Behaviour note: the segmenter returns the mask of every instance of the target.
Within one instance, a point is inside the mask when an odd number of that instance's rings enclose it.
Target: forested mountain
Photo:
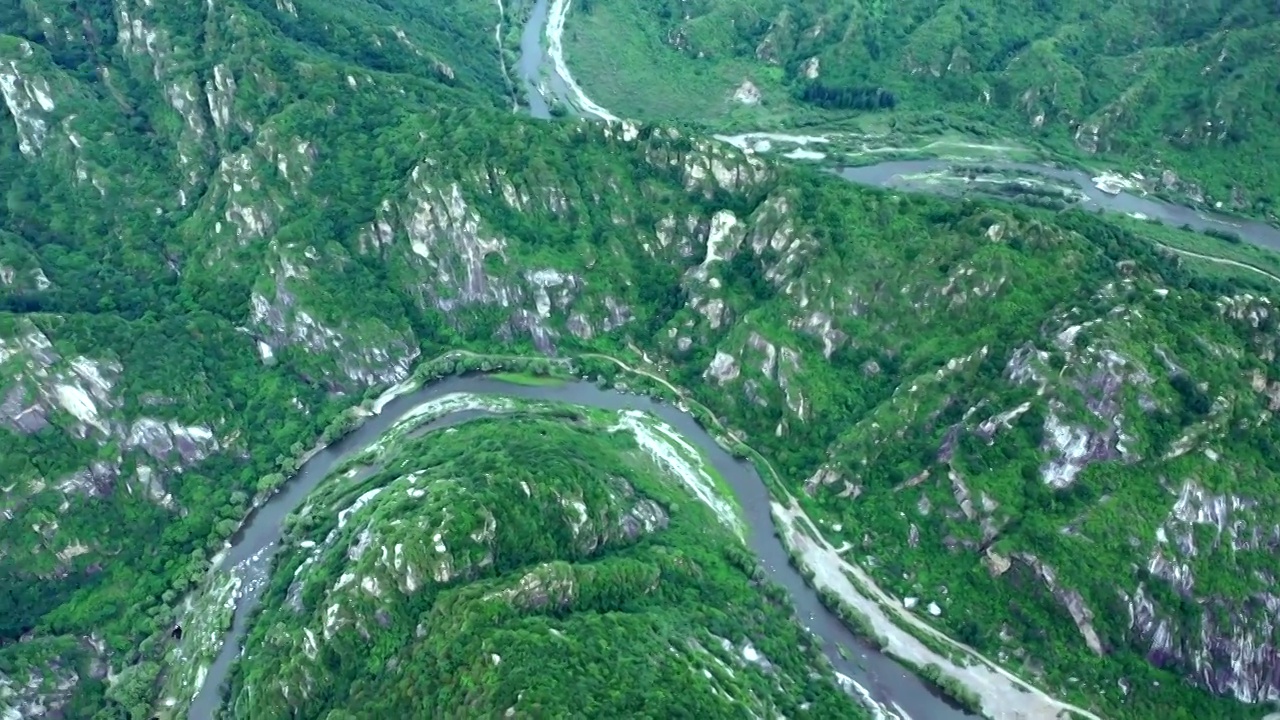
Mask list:
[[[541,408],[506,419],[486,419],[385,445],[359,484],[338,476],[317,490],[296,521],[301,530],[275,577],[267,610],[256,624],[230,701],[235,717],[355,717],[348,709],[362,717],[530,716],[535,717],[865,717],[816,661],[821,653],[791,616],[785,595],[769,595],[755,588],[756,563],[710,509],[695,501],[627,435],[610,433],[607,418]]]
[[[500,8],[487,2],[228,0],[182,4],[157,0],[26,1],[0,9],[0,189],[0,694],[0,706],[23,717],[142,717],[169,712],[159,694],[174,615],[252,503],[279,485],[342,410],[406,377],[415,363],[450,349],[564,356],[587,350],[648,358],[767,454],[812,514],[897,597],[937,602],[941,612],[923,619],[1105,717],[1257,717],[1259,702],[1278,697],[1275,584],[1280,523],[1274,461],[1280,392],[1274,286],[1260,277],[1185,265],[1142,234],[1093,215],[890,194],[777,164],[668,125],[533,121],[513,114],[494,32]],[[669,530],[589,561],[637,568],[685,552],[715,580],[702,600],[686,596],[687,578],[602,625],[567,618],[580,641],[661,619],[662,632],[696,637],[716,596],[760,604],[761,614],[730,619],[761,647],[791,632],[782,615],[743,581],[746,570],[673,516]],[[510,587],[531,571],[512,564],[475,585],[440,586],[388,612],[398,633],[417,611],[441,614],[442,638],[388,638],[377,661],[486,639],[450,633],[467,613],[490,613],[476,594]],[[409,703],[395,676],[354,678],[327,683],[343,694]],[[1231,150],[1229,137],[1185,151],[1232,164],[1268,149],[1260,131]],[[740,694],[782,707],[802,696],[742,672]],[[546,617],[506,615],[500,630],[526,625],[524,653],[551,643]],[[527,561],[578,574],[588,559],[559,545]],[[809,687],[799,652],[769,656],[797,686]],[[510,686],[488,670],[470,698],[506,700]],[[260,629],[250,640],[285,668],[299,648],[266,649]],[[1250,104],[1249,123],[1276,117]],[[1275,56],[1249,55],[1262,73]],[[432,448],[403,450],[428,462]]]
[[[853,116],[876,128],[946,127],[965,133],[981,132],[1006,141],[1030,141],[1080,159],[1116,163],[1148,174],[1154,186],[1204,203],[1275,218],[1280,210],[1280,171],[1255,159],[1280,156],[1280,137],[1275,121],[1280,109],[1280,9],[1273,0],[1213,0],[1183,4],[1156,0],[904,0],[591,0],[567,47],[583,86],[598,100],[633,117],[678,117],[764,129],[783,124],[821,124]],[[667,97],[672,86],[693,86],[700,91],[688,98]],[[753,92],[734,95],[744,81]]]

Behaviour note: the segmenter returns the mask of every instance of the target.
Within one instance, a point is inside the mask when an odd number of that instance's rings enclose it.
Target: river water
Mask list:
[[[1210,213],[1148,197],[1142,197],[1123,192],[1113,195],[1097,188],[1088,174],[1080,171],[1023,163],[982,161],[974,164],[1014,173],[1039,174],[1077,187],[1085,196],[1082,207],[1132,215],[1137,214],[1176,227],[1189,226],[1197,231],[1214,230],[1236,233],[1245,241],[1268,249],[1280,251],[1280,230],[1266,223]],[[945,171],[957,165],[953,160],[906,160],[886,162],[868,166],[842,168],[837,172],[844,179],[865,185],[931,192],[945,191],[946,187],[910,176]]]
[[[541,68],[547,60],[542,44],[542,39],[547,20],[549,0],[536,0],[528,20],[522,31],[520,56],[517,65],[517,72],[525,85],[530,115],[537,119],[551,119],[549,104],[539,89],[541,81]]]
[[[539,400],[551,400],[612,410],[635,409],[655,414],[700,448],[733,490],[744,513],[748,545],[759,558],[769,577],[789,591],[799,620],[817,636],[825,652],[838,671],[854,679],[882,703],[891,700],[916,720],[947,720],[976,717],[953,706],[913,674],[861,641],[828,609],[791,564],[786,549],[774,532],[769,491],[751,464],[731,457],[694,418],[672,406],[646,397],[606,390],[582,381],[556,386],[532,387],[504,383],[481,376],[447,379],[395,399],[352,433],[311,457],[280,491],[250,517],[225,556],[224,567],[231,567],[245,581],[236,605],[232,627],[188,712],[192,720],[210,720],[220,706],[222,686],[240,650],[252,610],[256,607],[287,516],[303,504],[308,494],[343,460],[361,451],[418,405],[451,393],[497,394]],[[838,644],[851,650],[849,661],[840,656]]]
[[[572,98],[573,94],[567,83],[556,71],[544,43],[550,8],[550,0],[535,0],[521,36],[521,50],[516,71],[525,86],[529,113],[533,118],[546,120],[551,118],[551,106],[543,90],[567,108],[573,108]]]

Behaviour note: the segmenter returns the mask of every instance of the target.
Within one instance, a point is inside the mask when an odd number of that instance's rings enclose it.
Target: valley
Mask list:
[[[1278,110],[1273,53],[1280,27],[1274,8],[1264,2],[1210,3],[1179,9],[1144,0],[1115,4],[1075,0],[1029,13],[1023,4],[999,1],[972,5],[915,0],[895,9],[875,1],[837,3],[826,0],[715,0],[644,3],[633,0],[597,0],[581,4],[566,44],[580,82],[595,99],[626,117],[690,123],[709,132],[737,133],[768,130],[838,138],[844,156],[865,163],[884,153],[910,160],[925,155],[964,155],[973,160],[1050,160],[1095,172],[1101,166],[1146,176],[1148,187],[1180,202],[1276,222],[1277,175],[1246,160],[1276,153],[1277,135],[1264,119]],[[688,88],[691,92],[669,93],[668,87]]]
[[[413,714],[556,712],[570,696],[615,716],[640,702],[711,716],[1032,717],[1261,717],[1278,697],[1273,556],[1280,534],[1273,472],[1277,401],[1274,226],[1215,213],[1213,193],[1192,209],[1141,170],[1077,172],[1069,153],[955,129],[931,135],[844,117],[798,126],[775,110],[706,123],[615,104],[580,51],[605,4],[463,2],[431,9],[393,0],[336,7],[310,0],[232,0],[191,12],[128,0],[91,3],[75,18],[33,0],[1,21],[0,173],[12,180],[0,221],[0,442],[0,576],[9,613],[0,634],[0,707],[7,717],[196,718],[229,717]],[[642,684],[672,688],[647,699],[626,679],[599,672],[603,637],[624,639],[609,660]],[[685,20],[746,3],[693,4]]]

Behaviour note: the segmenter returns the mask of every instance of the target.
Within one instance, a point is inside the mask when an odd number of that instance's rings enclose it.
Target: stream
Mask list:
[[[536,0],[531,11],[530,16],[522,32],[520,44],[521,49],[516,71],[525,85],[530,115],[536,119],[551,119],[549,103],[540,90],[542,81],[541,69],[547,58],[542,46],[542,38],[547,19],[548,9],[548,0]]]
[[[563,402],[611,410],[632,409],[645,411],[662,419],[700,449],[729,484],[743,509],[748,544],[770,577],[790,593],[799,621],[814,633],[837,671],[853,679],[881,702],[892,702],[915,720],[947,720],[976,717],[955,707],[919,678],[859,639],[826,607],[789,560],[788,552],[774,532],[769,491],[752,464],[732,458],[693,417],[670,405],[646,397],[607,390],[581,380],[557,386],[534,387],[504,383],[481,375],[443,380],[394,399],[352,433],[312,456],[274,497],[253,513],[233,541],[222,562],[243,580],[231,627],[188,712],[192,720],[212,720],[220,706],[222,687],[240,651],[250,615],[257,606],[281,536],[285,517],[300,507],[310,492],[347,458],[362,451],[418,405],[451,393],[496,394],[529,399]],[[841,644],[850,652],[847,660],[838,649]],[[454,416],[446,416],[432,423],[436,425]],[[476,413],[462,410],[457,415]]]
[[[525,87],[529,113],[535,119],[547,120],[552,117],[551,108],[554,101],[570,108],[574,108],[575,88],[557,71],[555,59],[543,43],[551,14],[555,9],[552,0],[534,0],[530,14],[521,34],[520,54],[516,70]]]

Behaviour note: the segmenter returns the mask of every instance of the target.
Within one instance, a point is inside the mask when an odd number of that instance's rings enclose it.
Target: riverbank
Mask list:
[[[844,179],[861,184],[926,192],[959,194],[983,186],[983,178],[956,176],[952,166],[958,163],[987,168],[997,177],[986,183],[1001,197],[1058,210],[1076,204],[1086,209],[1100,209],[1130,218],[1138,218],[1218,236],[1229,235],[1266,250],[1280,252],[1280,230],[1267,222],[1220,214],[1161,198],[1145,189],[1150,180],[1139,173],[1123,175],[1108,171],[1064,165],[1065,159],[1056,155],[1046,160],[1042,150],[1009,141],[980,141],[953,134],[908,147],[904,138],[844,132],[811,131],[802,133],[756,131],[712,136],[747,152],[778,154],[798,162],[815,162],[837,171]],[[555,77],[563,82],[568,102],[583,113],[607,121],[619,121],[619,117],[592,100],[574,78],[565,57],[564,34],[572,0],[539,0],[539,4],[552,3],[544,19],[549,58]],[[1268,271],[1241,260],[1190,250],[1187,257],[1204,257],[1271,276]],[[535,10],[525,36],[541,21]],[[869,164],[858,164],[857,158],[877,160]],[[912,158],[880,161],[884,156]]]
[[[548,55],[555,71],[571,95],[571,102],[578,111],[608,122],[620,122],[620,118],[610,112],[590,99],[574,79],[565,61],[563,43],[563,36],[572,0],[551,0],[546,35],[548,42]]]
[[[996,719],[1024,717],[1050,717],[1066,711],[1091,720],[1102,720],[1099,716],[1070,703],[1053,698],[970,647],[947,636],[904,608],[901,602],[884,592],[863,568],[846,560],[823,536],[778,475],[771,463],[740,436],[730,431],[714,413],[658,373],[607,354],[585,353],[580,358],[609,362],[641,384],[613,385],[625,391],[657,391],[660,398],[673,402],[680,411],[685,412],[714,437],[716,443],[736,457],[751,460],[772,498],[770,508],[777,534],[815,591],[833,593],[843,606],[859,615],[858,630],[871,629],[871,637],[886,653],[916,669],[932,668],[932,681],[945,691],[950,687],[961,702],[977,704],[984,716]],[[544,359],[518,356],[484,356],[459,350],[459,355],[481,363],[530,362]],[[930,647],[940,643],[973,662],[958,662]]]
[[[625,393],[653,394],[671,404],[641,406],[645,411],[664,417],[671,426],[643,423],[655,446],[698,432],[709,437],[701,452],[681,439],[683,451],[657,452],[666,463],[677,465],[694,495],[713,506],[729,485],[720,473],[729,457],[751,461],[759,488],[748,498],[741,483],[728,493],[738,502],[717,512],[727,521],[738,514],[746,519],[751,547],[773,574],[794,563],[801,579],[790,587],[798,611],[815,623],[815,612],[830,615],[814,631],[828,643],[828,654],[846,675],[858,675],[838,646],[862,646],[863,661],[877,650],[849,637],[852,626],[908,666],[900,669],[879,660],[868,681],[880,691],[871,695],[866,686],[855,682],[858,693],[876,697],[881,717],[961,717],[945,706],[894,708],[919,705],[922,699],[883,689],[887,685],[924,683],[906,668],[925,674],[931,682],[994,719],[1013,718],[1016,711],[1044,718],[1066,710],[1094,720],[1098,717],[1042,692],[965,645],[958,643],[905,610],[900,603],[882,591],[863,569],[843,558],[822,536],[766,458],[727,428],[715,415],[641,358],[629,360],[602,353],[587,353],[571,358],[489,355],[456,349],[419,365],[412,378],[357,406],[324,433],[334,444],[312,453],[310,458],[248,522],[236,545],[224,552],[235,578],[244,578],[245,589],[237,593],[232,628],[213,663],[185,677],[204,681],[192,707],[192,718],[212,717],[217,690],[233,663],[289,512],[306,500],[307,492],[335,469],[376,447],[389,431],[408,422],[420,424],[424,412],[433,417],[441,395],[470,373],[509,373],[527,382],[503,385],[502,395],[581,402],[600,407],[633,407]],[[563,383],[571,376],[592,377],[614,389],[582,397],[582,388]],[[207,653],[183,653],[186,658],[209,657]],[[710,469],[702,474],[689,469],[697,465]],[[838,619],[856,612],[852,623]],[[468,409],[441,406],[444,412]],[[717,464],[715,452],[726,455]]]
[[[731,433],[711,411],[658,375],[608,355],[594,354],[589,356],[610,361],[625,372],[654,381],[677,397],[682,409],[689,408],[690,414],[736,456],[752,459],[774,498],[770,506],[779,536],[815,590],[833,594],[844,607],[831,610],[857,613],[859,630],[879,645],[881,650],[919,670],[931,666],[936,677],[931,678],[945,693],[951,686],[958,702],[977,705],[984,716],[997,720],[1032,717],[1053,717],[1066,710],[1089,720],[1102,720],[1097,714],[1052,697],[970,647],[937,630],[903,607],[902,602],[884,592],[863,568],[846,560],[825,538],[786,487],[769,461],[757,450]],[[961,664],[929,647],[917,634],[942,643],[975,662]]]
[[[221,702],[220,689],[241,653],[240,643],[252,622],[260,596],[292,515],[326,477],[349,470],[393,434],[411,425],[417,427],[439,414],[474,411],[471,405],[451,401],[470,394],[503,399],[499,405],[487,404],[480,410],[507,408],[506,398],[554,402],[598,408],[618,413],[619,429],[635,432],[640,446],[683,478],[693,497],[705,502],[729,525],[737,525],[734,515],[742,514],[744,539],[769,576],[787,588],[798,615],[814,630],[830,660],[841,674],[854,678],[872,673],[855,686],[860,697],[888,683],[914,717],[962,718],[930,693],[929,686],[881,657],[868,658],[875,650],[866,647],[861,654],[871,670],[864,671],[835,650],[836,646],[865,647],[822,604],[791,565],[768,517],[769,493],[760,475],[733,457],[687,413],[627,389],[627,382],[616,375],[631,364],[602,354],[577,360],[519,356],[489,356],[456,350],[420,365],[412,380],[399,385],[378,397],[371,397],[349,413],[342,437],[315,455],[254,514],[224,555],[234,577],[246,579],[243,590],[237,593],[230,633],[216,637],[208,649],[217,654],[212,664],[200,664],[190,676],[202,682],[188,715],[197,720],[212,718]],[[614,391],[577,380],[563,385],[510,385],[470,373],[517,372],[543,376],[571,370],[581,375],[606,366],[612,369]],[[662,383],[662,388],[675,388],[655,374],[637,367],[633,380],[639,385]],[[903,718],[884,704],[875,704],[879,718]],[[182,694],[177,692],[172,713],[180,715]],[[184,652],[186,658],[208,657],[208,653]],[[726,494],[735,499],[734,508],[719,498]],[[225,582],[225,572],[210,579]]]
[[[781,31],[780,6],[751,21],[724,3],[687,8],[683,13],[663,13],[639,0],[592,4],[590,11],[576,14],[565,47],[578,81],[595,100],[622,117],[692,126],[729,135],[760,130],[830,137],[834,142],[827,155],[848,164],[926,157],[1054,161],[1098,175],[1109,170],[1170,202],[1203,210],[1235,213],[1274,224],[1280,223],[1280,206],[1275,202],[1273,170],[1252,168],[1248,155],[1269,156],[1271,139],[1265,134],[1224,142],[1221,135],[1174,132],[1139,111],[1130,123],[1090,125],[1084,118],[1100,111],[1106,102],[1071,121],[1050,114],[1038,118],[1013,99],[1024,91],[1034,97],[1039,90],[1032,76],[1005,78],[1019,87],[1003,98],[991,85],[995,77],[973,67],[971,92],[939,95],[937,85],[912,76],[921,70],[910,58],[864,68],[899,101],[870,111],[836,107],[806,98],[806,91],[838,83],[847,75],[849,58],[826,53],[841,42],[816,25],[804,51],[788,39],[798,28]],[[746,29],[754,22],[764,23],[760,32]],[[1132,98],[1113,97],[1119,105],[1129,105]]]

